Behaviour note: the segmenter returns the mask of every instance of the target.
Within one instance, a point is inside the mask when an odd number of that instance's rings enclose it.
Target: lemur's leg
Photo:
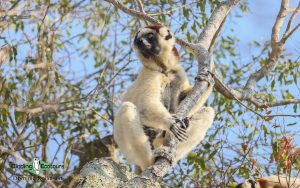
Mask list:
[[[145,134],[142,126],[140,123],[140,118],[135,105],[130,102],[124,102],[121,107],[116,116],[114,124],[114,138],[118,145],[120,149],[124,154],[127,160],[132,163],[140,167],[144,170],[153,163],[154,158],[150,143],[147,136]]]
[[[177,146],[175,161],[173,162],[176,162],[181,159],[183,158],[197,146],[203,139],[204,138],[207,131],[211,126],[213,122],[214,116],[215,116],[214,109],[210,107],[202,107],[191,117],[187,131],[187,140],[180,142]]]

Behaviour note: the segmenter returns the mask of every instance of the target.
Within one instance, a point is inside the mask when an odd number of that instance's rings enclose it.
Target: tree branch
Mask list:
[[[148,21],[154,24],[158,24],[162,25],[162,23],[161,23],[157,20],[150,16],[141,12],[138,12],[134,10],[128,8],[123,4],[117,0],[104,0],[112,4],[116,7],[118,8],[124,12],[132,16]]]
[[[142,4],[141,0],[136,0],[137,3],[139,8],[142,13],[146,14],[146,11],[145,13],[143,2]]]
[[[250,76],[244,88],[246,90],[247,98],[250,98],[253,90],[258,81],[259,81],[264,77],[268,75],[275,67],[279,58],[283,51],[283,48],[287,38],[293,33],[300,27],[300,24],[295,27],[292,31],[286,33],[282,39],[280,41],[280,31],[286,17],[289,12],[289,0],[282,0],[280,9],[278,14],[274,25],[272,29],[271,40],[271,47],[272,49],[270,54],[265,65],[260,69],[254,73],[250,75]],[[291,17],[290,21],[291,23],[293,19],[293,15],[298,11],[300,4],[298,6]],[[291,24],[290,22],[287,27],[286,31],[289,31],[289,28]],[[286,34],[289,33],[291,34]]]
[[[300,28],[300,23],[298,23],[294,28],[283,37],[281,41],[284,43],[285,43],[288,38],[297,30]]]
[[[223,21],[231,10],[234,7],[241,1],[239,0],[229,0],[221,3],[213,12],[210,18],[209,19],[207,24],[204,29],[199,36],[199,40],[198,40],[200,44],[207,49],[208,49],[213,39],[215,34],[221,25]]]
[[[281,7],[278,14],[272,30],[271,43],[272,50],[265,65],[260,69],[256,72],[251,75],[250,76],[242,92],[238,90],[232,89],[227,86],[223,83],[221,78],[215,73],[214,82],[215,80],[215,86],[216,90],[226,97],[230,99],[239,100],[245,100],[255,105],[256,107],[261,108],[273,107],[278,106],[292,104],[299,104],[299,99],[295,99],[265,103],[258,102],[252,97],[252,92],[257,82],[261,79],[269,74],[273,70],[276,65],[279,58],[283,51],[283,47],[286,41],[300,26],[300,23],[296,26],[290,31],[291,24],[300,8],[300,2],[297,7],[297,8],[293,10],[293,13],[290,19],[284,35],[281,40],[279,40],[280,30],[287,15],[290,12],[288,7],[289,3],[289,0],[282,0]]]
[[[286,39],[289,32],[290,34],[290,31],[292,23],[296,16],[298,11],[300,10],[300,3],[299,1],[298,5],[293,12],[288,22],[285,32],[283,36],[283,40],[285,37]]]
[[[264,108],[273,107],[286,105],[291,104],[300,104],[300,99],[290,99],[286,100],[276,101],[265,103],[258,102],[256,101],[252,98],[248,100],[250,101],[248,102],[250,102],[256,106],[256,107],[260,108]]]
[[[163,12],[162,10],[162,12],[154,13],[150,13],[147,15],[152,16],[157,16],[170,14],[174,11],[184,8],[190,5],[199,2],[197,1],[193,2],[187,3],[171,9]]]
[[[252,96],[249,98],[244,94],[240,91],[233,89],[230,88],[223,83],[221,78],[219,77],[217,73],[216,72],[214,76],[215,84],[215,89],[227,98],[231,99],[236,100],[241,103],[240,101],[245,100],[251,103],[257,107],[258,108],[266,108],[280,106],[292,104],[300,104],[300,99],[291,99],[278,101],[268,102],[259,102]],[[267,116],[262,116],[262,118],[265,118]],[[253,111],[252,108],[251,111]]]

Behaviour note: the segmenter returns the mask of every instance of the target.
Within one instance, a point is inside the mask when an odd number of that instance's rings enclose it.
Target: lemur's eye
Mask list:
[[[251,180],[248,180],[249,183],[253,183],[256,184],[258,182],[254,182],[256,181],[249,179]]]
[[[165,38],[165,40],[168,40],[172,38],[172,36],[169,29],[168,31],[167,29],[168,34]]]
[[[140,38],[138,39],[136,39],[137,44],[138,43],[142,43],[142,39]]]
[[[153,33],[150,33],[146,36],[151,39],[151,37],[152,39],[154,35],[153,34]]]

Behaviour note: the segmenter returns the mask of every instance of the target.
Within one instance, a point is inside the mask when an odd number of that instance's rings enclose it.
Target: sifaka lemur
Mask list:
[[[191,90],[192,86],[190,85],[184,69],[179,63],[179,55],[175,45],[175,38],[172,32],[166,27],[158,25],[151,25],[141,29],[137,32],[134,39],[133,48],[137,55],[143,66],[139,72],[137,77],[133,84],[127,90],[122,100],[121,106],[115,117],[114,126],[114,138],[128,161],[144,170],[155,162],[155,151],[164,146],[168,136],[172,134],[180,141],[177,146],[174,163],[186,156],[188,153],[202,141],[209,127],[212,125],[215,113],[212,107],[204,107],[203,105],[212,91],[212,86],[209,86],[207,91],[197,102],[188,115],[189,122],[188,126],[184,123],[178,123],[175,113],[181,97],[187,95]],[[164,98],[164,94],[167,86],[170,86],[170,95],[167,103]]]

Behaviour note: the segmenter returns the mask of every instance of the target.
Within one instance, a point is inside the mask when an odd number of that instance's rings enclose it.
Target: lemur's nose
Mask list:
[[[147,39],[143,38],[139,39],[141,40],[143,45],[148,48],[151,48],[151,43],[148,42]]]
[[[161,48],[159,46],[155,46],[155,48],[153,50],[155,54],[158,54],[160,52]]]

